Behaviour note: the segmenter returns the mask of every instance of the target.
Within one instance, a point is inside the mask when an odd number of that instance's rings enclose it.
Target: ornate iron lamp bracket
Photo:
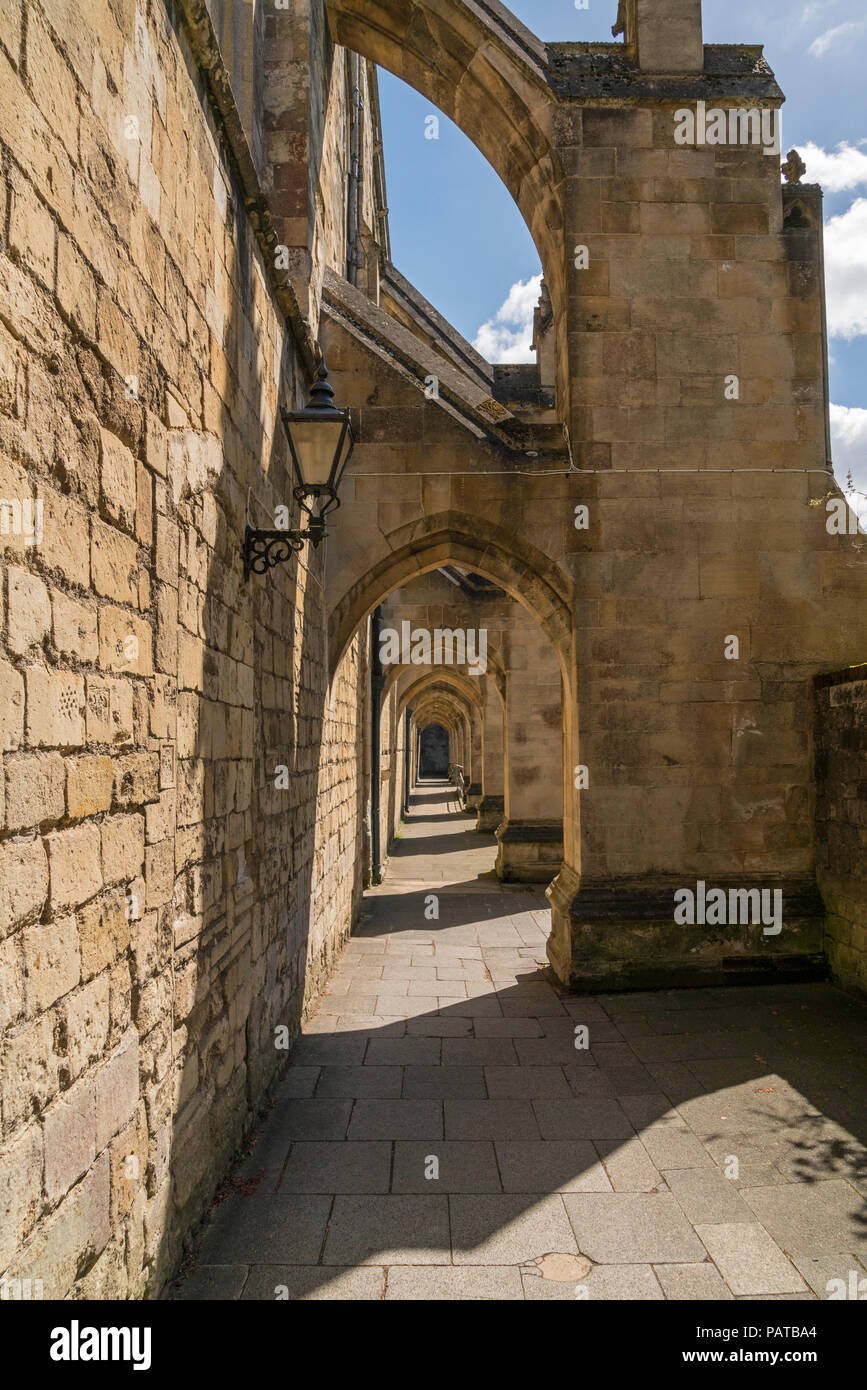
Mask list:
[[[285,530],[256,530],[247,526],[245,530],[244,549],[244,576],[247,581],[251,573],[264,574],[271,568],[290,559],[293,553],[300,552],[307,537],[301,532]]]

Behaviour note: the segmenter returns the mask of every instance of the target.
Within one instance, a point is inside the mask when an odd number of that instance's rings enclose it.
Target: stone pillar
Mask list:
[[[622,0],[618,18],[622,24],[626,45],[643,71],[660,73],[690,73],[704,71],[701,0]]]
[[[497,832],[498,845],[497,874],[505,881],[551,882],[559,870],[563,860],[562,728],[560,674],[554,652],[541,630],[537,634],[524,633],[514,645],[507,677],[505,723],[505,817]]]
[[[471,718],[471,731],[470,754],[467,772],[468,782],[466,794],[466,807],[468,811],[476,812],[481,802],[483,794],[482,715],[475,709]]]
[[[504,816],[504,736],[503,702],[491,676],[483,681],[482,690],[484,705],[482,740],[482,797],[478,804],[477,831],[488,833],[496,830]]]
[[[646,38],[668,5],[635,3],[642,69],[626,82],[651,92],[647,68],[669,69],[670,110],[655,109],[652,96],[618,106],[583,106],[571,158],[567,221],[590,254],[586,271],[576,266],[570,303],[573,451],[599,472],[582,487],[591,518],[586,537],[574,542],[576,705],[569,718],[586,779],[579,791],[580,844],[551,886],[552,928],[547,954],[559,977],[580,991],[698,984],[810,974],[821,949],[821,911],[812,868],[808,673],[846,634],[841,622],[801,626],[798,615],[819,603],[824,581],[791,557],[824,549],[825,518],[806,502],[827,492],[821,277],[821,219],[809,189],[781,189],[778,154],[748,130],[720,146],[678,140],[673,113],[706,92],[708,106],[778,106],[782,96],[772,78],[758,78],[751,50],[713,49],[715,73],[697,81],[680,52],[654,58]],[[782,893],[783,930],[774,936],[740,912],[739,897],[757,890]],[[726,915],[707,930],[697,901],[705,888],[724,897]],[[698,4],[679,13],[691,29],[697,62]],[[676,913],[688,893],[696,907]]]

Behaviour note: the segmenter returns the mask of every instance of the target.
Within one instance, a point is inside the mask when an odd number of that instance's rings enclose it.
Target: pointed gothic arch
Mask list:
[[[473,142],[505,184],[525,220],[539,254],[554,309],[561,345],[565,345],[567,313],[564,200],[564,177],[554,138],[557,97],[550,83],[546,46],[499,3],[478,5],[459,0],[325,0],[331,36],[336,43],[382,66],[432,101]]]

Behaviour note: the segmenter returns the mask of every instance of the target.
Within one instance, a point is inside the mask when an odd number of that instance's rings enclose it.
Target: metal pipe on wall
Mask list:
[[[382,606],[377,606],[372,616],[371,695],[371,881],[378,884],[382,879],[380,805],[381,771],[380,765],[381,753],[381,711],[384,677],[381,659],[381,646]]]
[[[411,785],[411,710],[408,706],[405,713],[404,750],[404,815],[408,814],[410,803]]]
[[[361,234],[361,187],[362,177],[361,152],[363,103],[361,88],[361,57],[352,52],[349,56],[350,68],[351,108],[350,115],[350,159],[347,206],[347,236],[346,275],[351,284],[358,285],[358,272],[363,260],[360,242]]]

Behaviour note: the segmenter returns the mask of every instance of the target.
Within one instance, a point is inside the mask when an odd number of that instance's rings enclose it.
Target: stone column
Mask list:
[[[497,832],[498,845],[497,874],[506,881],[550,882],[559,871],[563,858],[563,810],[561,681],[555,653],[541,631],[523,633],[513,646],[507,677],[505,723],[505,817]]]
[[[466,798],[467,810],[475,813],[480,805],[483,794],[483,754],[482,715],[474,709],[471,719],[471,734],[470,755],[466,772],[468,779]]]
[[[484,705],[482,736],[482,795],[478,805],[477,831],[489,833],[496,830],[504,816],[504,734],[503,703],[492,676],[483,679],[482,690]]]
[[[702,13],[701,0],[621,0],[618,16],[626,46],[638,62],[640,69],[647,72],[684,73],[702,72],[703,66]]]
[[[780,190],[779,154],[753,123],[732,120],[731,108],[777,108],[783,96],[770,74],[760,72],[749,49],[714,45],[706,73],[699,77],[700,5],[634,0],[639,69],[624,80],[620,105],[584,103],[570,133],[567,224],[589,255],[571,274],[572,451],[595,475],[577,484],[591,516],[585,537],[574,540],[576,705],[569,718],[584,779],[578,790],[581,842],[551,888],[552,930],[547,953],[558,975],[579,990],[706,984],[814,972],[821,948],[821,904],[815,891],[810,823],[809,662],[830,659],[843,623],[801,623],[831,592],[802,557],[824,548],[824,519],[807,501],[827,491],[821,279],[821,219],[810,214],[810,193]],[[781,891],[784,927],[777,937],[739,913],[729,894]],[[723,144],[703,140],[697,101],[727,111]],[[726,915],[705,931],[699,887],[726,896]],[[658,106],[656,73],[665,73],[669,105]],[[675,113],[695,111],[694,140]],[[692,894],[695,909],[676,914],[679,894]]]

